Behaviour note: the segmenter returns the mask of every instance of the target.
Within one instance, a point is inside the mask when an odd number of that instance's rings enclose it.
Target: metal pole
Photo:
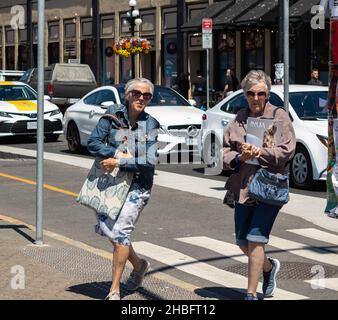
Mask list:
[[[278,61],[280,64],[284,60],[283,57],[283,49],[281,48],[285,47],[283,45],[284,38],[283,25],[284,21],[283,17],[284,13],[283,4],[284,0],[279,0],[279,20],[278,29],[279,33],[278,38],[279,47],[278,54]]]
[[[101,60],[100,53],[101,55],[100,46],[100,25],[99,4],[99,0],[92,0],[93,20],[92,26],[93,32],[93,37],[95,42],[95,46],[94,57],[95,61],[94,63],[96,70],[96,74],[95,74],[97,82],[100,86],[101,82]]]
[[[45,41],[44,36],[45,12],[45,0],[38,0],[38,87],[38,103],[37,108],[38,108],[37,131],[37,178],[36,201],[37,205],[36,210],[36,236],[35,245],[43,245],[43,176],[43,164],[44,142],[44,45]]]
[[[209,105],[210,101],[209,100],[209,74],[210,70],[209,63],[209,49],[206,49],[207,58],[206,56],[207,62],[207,80],[206,78],[207,86],[206,90],[207,92],[207,110],[209,109]]]
[[[129,19],[131,34],[132,38],[134,38],[135,34],[135,19],[132,14],[135,8],[134,6],[131,6],[130,15],[130,21]],[[132,79],[136,78],[135,77],[135,55],[132,55],[131,57],[132,61],[131,59]]]
[[[284,108],[287,113],[289,110],[289,0],[284,0],[284,13],[283,17],[284,31]]]

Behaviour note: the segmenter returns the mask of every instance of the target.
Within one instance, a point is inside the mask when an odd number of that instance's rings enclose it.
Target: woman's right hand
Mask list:
[[[241,153],[239,157],[239,160],[242,162],[256,158],[259,158],[261,151],[259,147],[247,143],[243,143],[241,146]]]

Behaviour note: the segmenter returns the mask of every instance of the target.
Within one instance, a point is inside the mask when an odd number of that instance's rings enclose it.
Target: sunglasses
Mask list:
[[[263,91],[259,92],[247,91],[246,94],[248,97],[253,98],[257,95],[259,99],[260,98],[266,98],[267,94],[267,93]]]
[[[142,95],[144,100],[149,100],[151,99],[153,95],[151,93],[147,92],[143,93],[140,91],[136,90],[132,90],[131,93],[132,97],[139,99]]]

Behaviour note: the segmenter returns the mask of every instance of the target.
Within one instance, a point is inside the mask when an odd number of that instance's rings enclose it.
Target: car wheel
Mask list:
[[[313,178],[313,174],[311,160],[308,152],[305,147],[301,146],[297,146],[295,154],[291,162],[290,171],[291,181],[293,186],[300,188],[311,188],[314,183]]]
[[[45,141],[48,142],[56,142],[58,140],[59,136],[59,134],[46,134],[45,137]]]
[[[69,150],[73,153],[80,153],[82,149],[81,143],[80,136],[78,129],[75,123],[74,122],[70,122],[72,123],[69,123],[67,131],[67,138],[68,146]]]
[[[203,150],[203,160],[206,165],[210,168],[215,168],[222,167],[221,150],[221,145],[219,141],[214,134],[210,136],[205,139],[205,144]]]

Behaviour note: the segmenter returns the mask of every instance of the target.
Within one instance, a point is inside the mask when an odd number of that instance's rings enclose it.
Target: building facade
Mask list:
[[[242,79],[249,70],[255,68],[263,69],[274,78],[274,64],[281,60],[280,38],[279,29],[280,13],[277,0],[233,0],[217,1],[137,0],[137,8],[140,12],[142,23],[136,35],[147,38],[152,43],[152,50],[147,54],[142,54],[136,57],[137,74],[148,78],[157,84],[172,86],[176,83],[177,76],[182,72],[190,74],[192,79],[198,69],[206,74],[206,53],[202,46],[201,23],[202,18],[212,18],[214,23],[213,36],[213,48],[210,52],[210,73],[211,87],[222,91],[225,79],[225,70],[232,67],[238,79]],[[93,36],[93,17],[92,0],[46,0],[45,41],[45,64],[74,61],[89,64],[97,75],[94,55],[96,42]],[[309,8],[321,1],[305,0],[290,0],[290,83],[304,83],[309,79],[312,66],[320,68],[322,81],[327,84],[329,28],[326,23],[325,29],[313,30],[310,25],[311,14]],[[99,83],[104,84],[126,82],[131,76],[131,58],[123,58],[112,53],[111,49],[115,40],[125,36],[130,36],[130,27],[126,19],[130,1],[97,0],[99,5],[99,16],[100,76]],[[0,69],[25,70],[32,64],[37,65],[37,0],[32,1],[32,24],[33,34],[32,45],[28,44],[27,24],[23,24],[23,29],[13,29],[12,24],[20,13],[20,9],[13,10],[14,6],[19,5],[27,15],[27,0],[2,0],[0,6]],[[183,14],[183,25],[178,25],[178,17]],[[34,52],[32,62],[30,60],[30,51]]]

